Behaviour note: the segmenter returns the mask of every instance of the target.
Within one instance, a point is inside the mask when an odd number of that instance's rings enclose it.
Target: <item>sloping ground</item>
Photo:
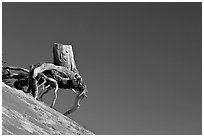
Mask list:
[[[12,135],[10,134],[19,135],[31,135],[46,134],[63,135],[67,134],[72,135],[93,135],[93,133],[85,129],[74,121],[51,108],[42,102],[36,101],[31,95],[27,94],[26,95],[23,91],[17,90],[6,85],[6,84],[2,83],[2,134],[5,135]]]

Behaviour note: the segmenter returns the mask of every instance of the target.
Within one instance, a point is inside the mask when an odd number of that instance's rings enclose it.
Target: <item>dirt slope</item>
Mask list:
[[[93,133],[85,129],[74,121],[51,108],[42,102],[37,101],[32,98],[29,94],[26,94],[22,91],[14,89],[10,87],[3,83],[2,84],[2,134],[4,135],[8,135],[12,134],[17,135],[28,135],[35,134],[33,135],[44,134],[53,134],[58,135],[62,134],[63,135],[67,134],[72,135],[93,135]]]

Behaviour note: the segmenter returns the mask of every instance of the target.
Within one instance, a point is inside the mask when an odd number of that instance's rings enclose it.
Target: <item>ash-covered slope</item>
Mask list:
[[[27,94],[26,95],[23,91],[17,90],[6,85],[6,84],[2,83],[2,134],[4,135],[8,135],[12,134],[17,135],[29,135],[34,134],[32,135],[45,134],[53,134],[58,135],[62,134],[63,135],[67,134],[72,135],[93,135],[93,133],[85,129],[81,126],[69,118],[56,111],[48,106],[42,102],[36,101],[31,95]]]

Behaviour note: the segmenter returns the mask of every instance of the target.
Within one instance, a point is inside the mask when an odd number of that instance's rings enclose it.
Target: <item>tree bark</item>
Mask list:
[[[72,48],[72,45],[65,45],[57,43],[54,43],[53,48],[53,64],[59,66],[63,66],[76,73],[78,73],[78,71],[76,67],[76,62],[75,64],[74,56]]]

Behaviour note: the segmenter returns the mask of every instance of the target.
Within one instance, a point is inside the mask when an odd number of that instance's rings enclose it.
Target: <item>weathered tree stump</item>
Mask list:
[[[76,62],[75,64],[74,56],[72,48],[72,45],[65,45],[57,43],[54,43],[53,48],[53,63],[54,65],[63,66],[76,73],[78,73],[78,71],[76,67]]]
[[[52,108],[55,104],[57,98],[57,94],[58,88],[65,89],[69,89],[73,91],[73,92],[77,94],[74,105],[71,109],[65,112],[64,115],[67,115],[73,112],[78,109],[80,105],[80,101],[85,97],[87,97],[86,92],[87,94],[86,86],[76,67],[76,65],[72,48],[72,45],[65,45],[57,43],[54,43],[53,48],[53,63],[40,63],[33,65],[30,66],[30,70],[29,70],[22,68],[9,66],[5,67],[3,67],[2,77],[4,80],[12,78],[17,79],[13,84],[15,88],[22,90],[26,87],[27,87],[26,93],[31,93],[33,97],[37,100],[39,99],[42,100],[42,96],[49,91],[54,88],[55,88],[54,94],[54,98],[51,106]],[[19,73],[19,74],[12,73],[8,70],[22,71],[24,72],[23,74]],[[38,89],[42,86],[43,89],[42,94],[38,93]]]

